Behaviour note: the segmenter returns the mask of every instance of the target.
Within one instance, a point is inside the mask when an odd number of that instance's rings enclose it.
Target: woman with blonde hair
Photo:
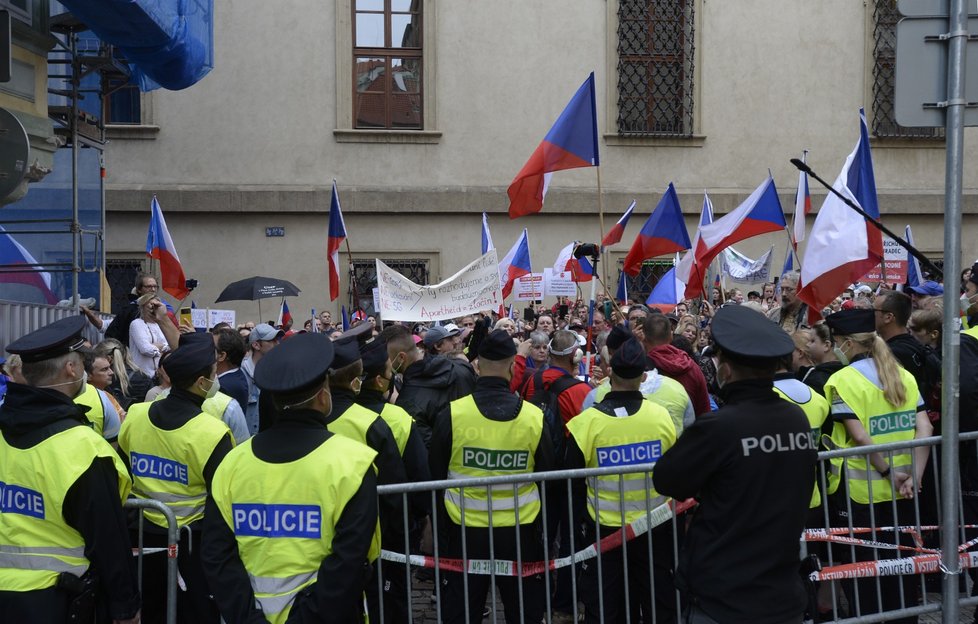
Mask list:
[[[140,370],[133,361],[126,347],[118,340],[106,338],[95,347],[96,355],[107,358],[112,368],[113,379],[109,386],[108,390],[126,410],[133,403],[144,401],[147,391],[153,386],[152,379]]]
[[[910,441],[930,436],[933,430],[914,377],[901,367],[883,340],[875,332],[875,310],[850,309],[827,316],[826,323],[832,331],[839,359],[845,366],[829,378],[825,385],[825,394],[831,405],[831,415],[834,422],[830,443],[833,448],[847,448]],[[913,498],[920,489],[929,454],[929,446],[885,452],[876,452],[833,459],[831,472],[827,477],[827,493],[832,497],[834,526],[879,527],[915,523]],[[901,595],[914,596],[914,577],[908,576],[858,580],[848,598],[851,605],[857,605],[863,615],[901,608]],[[873,560],[873,550],[864,548],[855,548],[856,560]],[[859,536],[868,540],[893,540],[893,533]]]

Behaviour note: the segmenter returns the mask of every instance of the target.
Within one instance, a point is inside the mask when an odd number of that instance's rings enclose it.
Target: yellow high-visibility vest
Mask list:
[[[812,442],[812,448],[818,450],[820,443],[822,426],[829,417],[830,409],[828,401],[822,396],[798,380],[789,379],[787,380],[775,380],[774,385],[775,392],[784,399],[799,406],[805,413],[810,425],[810,435]],[[818,508],[821,504],[821,498],[818,479],[816,479],[810,504],[810,509]]]

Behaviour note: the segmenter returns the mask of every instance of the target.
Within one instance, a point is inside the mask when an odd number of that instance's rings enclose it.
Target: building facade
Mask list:
[[[390,260],[414,277],[436,283],[478,256],[481,212],[488,213],[494,241],[502,256],[526,226],[535,271],[551,265],[559,249],[572,240],[598,240],[600,204],[607,229],[634,198],[638,207],[623,241],[610,251],[607,270],[613,291],[619,262],[670,181],[677,187],[692,238],[705,190],[719,216],[737,206],[771,171],[790,219],[798,173],[788,161],[808,150],[808,164],[832,181],[858,138],[858,108],[865,107],[873,135],[872,147],[883,222],[895,231],[911,224],[918,247],[937,260],[943,259],[944,143],[941,130],[900,128],[892,115],[894,2],[885,0],[785,3],[778,0],[619,0],[452,2],[429,0],[293,0],[265,13],[229,0],[215,2],[215,70],[194,88],[175,93],[158,91],[136,98],[137,111],[114,112],[106,150],[107,266],[111,284],[118,289],[143,260],[151,197],[157,194],[187,275],[201,282],[192,296],[199,307],[211,306],[225,284],[254,274],[291,279],[303,292],[288,304],[296,317],[350,303],[349,276],[344,268],[341,299],[329,305],[325,250],[330,187],[336,179],[361,291],[369,287],[374,257]],[[585,77],[595,71],[601,166],[594,168],[555,173],[541,214],[510,221],[506,189]],[[978,191],[966,167],[962,238],[965,264],[978,257]],[[766,235],[737,246],[752,257],[774,245],[777,265],[783,259],[786,235]],[[977,134],[966,131],[966,163],[975,163]],[[240,318],[258,318],[255,303],[234,302]],[[813,202],[817,209],[825,194],[813,184]]]

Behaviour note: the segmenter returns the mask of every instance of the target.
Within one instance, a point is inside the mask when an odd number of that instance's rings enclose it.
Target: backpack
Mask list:
[[[544,370],[540,369],[524,382],[520,390],[521,396],[525,396],[532,382],[534,391],[532,398],[529,403],[541,409],[549,429],[551,440],[556,458],[561,459],[563,455],[565,443],[565,431],[564,422],[560,412],[559,397],[562,392],[576,385],[584,383],[571,375],[565,374],[553,381],[549,388],[545,387],[543,381]]]

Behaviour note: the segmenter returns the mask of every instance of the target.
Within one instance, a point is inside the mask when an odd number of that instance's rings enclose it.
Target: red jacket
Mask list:
[[[558,403],[562,419],[565,423],[582,411],[583,402],[591,389],[590,385],[585,383],[579,383],[567,389],[558,396]],[[521,356],[517,356],[511,388],[515,391],[520,393],[525,400],[532,400],[535,390],[532,380],[526,385],[526,393],[520,392],[527,380],[532,379],[535,369],[526,369],[526,360]],[[568,372],[560,368],[551,366],[544,371],[542,376],[544,388],[549,388],[552,383]]]
[[[650,364],[656,368],[659,373],[676,380],[683,385],[689,395],[694,411],[697,416],[711,411],[706,380],[698,364],[685,352],[669,344],[655,347],[648,351],[648,356],[651,361]]]

